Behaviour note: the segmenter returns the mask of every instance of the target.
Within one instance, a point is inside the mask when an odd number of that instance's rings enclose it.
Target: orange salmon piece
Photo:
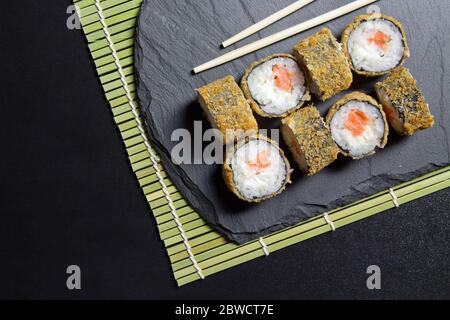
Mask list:
[[[353,137],[357,137],[364,133],[366,126],[369,122],[369,118],[365,113],[361,111],[356,109],[352,109],[348,115],[345,124],[345,128],[351,133]]]
[[[290,71],[283,67],[279,64],[275,64],[274,66],[273,64],[272,70],[274,77],[275,85],[277,88],[286,92],[291,92],[292,90],[292,81],[293,75]]]
[[[255,161],[248,161],[247,164],[250,168],[256,171],[256,175],[258,175],[261,173],[271,165],[271,162],[269,158],[269,150],[266,149],[258,154]]]
[[[389,108],[385,108],[384,110],[387,118],[389,121],[393,121],[395,118],[395,111],[393,109]]]
[[[388,43],[391,39],[392,38],[388,35],[380,31],[377,31],[373,37],[368,38],[368,40],[370,44],[374,43],[377,47],[384,51],[388,48]]]

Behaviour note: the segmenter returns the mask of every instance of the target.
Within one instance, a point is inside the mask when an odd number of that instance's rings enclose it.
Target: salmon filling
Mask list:
[[[248,161],[247,164],[251,169],[255,171],[257,175],[261,174],[266,169],[270,167],[271,163],[270,159],[269,158],[269,150],[267,149],[257,154],[256,159],[252,161]]]
[[[374,35],[374,36],[368,38],[369,45],[370,44],[375,44],[380,50],[383,54],[389,49],[389,43],[391,39],[391,37],[383,32],[381,31],[376,31]]]
[[[292,90],[292,85],[293,73],[288,70],[285,68],[283,68],[280,64],[276,64],[272,67],[272,71],[274,75],[274,81],[275,85],[277,88],[286,92],[291,92]]]
[[[356,109],[352,109],[349,113],[345,122],[345,128],[351,133],[353,137],[357,137],[363,134],[367,127],[370,121],[370,119],[365,113],[360,110]]]

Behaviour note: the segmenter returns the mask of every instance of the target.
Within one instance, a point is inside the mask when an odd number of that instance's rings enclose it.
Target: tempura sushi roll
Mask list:
[[[275,54],[254,63],[249,67],[241,81],[241,87],[246,98],[254,111],[261,116],[266,117],[282,117],[301,107],[305,102],[310,100],[309,90],[306,85],[305,76],[294,56],[286,54]]]
[[[294,53],[299,63],[306,72],[306,78],[310,91],[323,101],[328,99],[334,96],[340,92],[347,89],[351,86],[353,79],[352,73],[347,59],[342,51],[341,46],[328,28],[325,28],[317,33],[299,42],[294,48]]]
[[[314,175],[333,162],[337,157],[340,150],[333,140],[328,127],[325,123],[317,109],[313,106],[308,106],[298,110],[282,120],[282,126],[281,128],[283,137],[300,169],[304,174],[309,176]]]
[[[224,78],[213,82],[201,88],[197,89],[198,99],[200,104],[212,126],[220,131],[222,135],[224,143],[230,143],[237,139],[247,135],[254,134],[258,131],[258,125],[250,107],[245,98],[240,88],[232,76],[228,76]]]
[[[434,117],[430,112],[429,107],[416,81],[406,67],[400,67],[393,71],[385,80],[380,82],[375,85],[376,92],[386,114],[388,122],[400,135],[412,135],[417,131],[431,127],[434,123]]]
[[[377,14],[369,14],[358,16],[343,32],[341,42],[342,40],[343,50],[350,62],[352,68],[356,73],[367,76],[380,76],[388,73],[393,69],[403,64],[410,54],[405,32],[401,24],[394,18],[389,16]]]
[[[327,124],[330,128],[333,139],[341,149],[342,153],[355,159],[359,159],[369,155],[374,154],[377,148],[384,148],[387,142],[389,130],[385,114],[382,108],[375,99],[361,92],[353,92],[343,97],[333,106],[329,109],[326,119]]]
[[[275,142],[264,136],[260,135],[254,135],[240,140],[234,147],[229,147],[226,156],[225,162],[223,166],[223,176],[227,186],[238,198],[248,202],[260,202],[273,197],[279,194],[284,190],[287,183],[290,183],[291,168],[289,163],[283,152]]]

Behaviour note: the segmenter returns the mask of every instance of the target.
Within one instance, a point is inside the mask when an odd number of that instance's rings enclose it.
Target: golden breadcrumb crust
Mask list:
[[[406,67],[400,67],[395,70],[384,80],[375,84],[375,89],[379,97],[384,93],[389,99],[392,106],[396,109],[403,121],[403,130],[397,133],[404,135],[413,135],[416,131],[431,128],[434,124],[434,117],[430,112],[429,107],[416,81]]]
[[[307,78],[310,90],[315,94],[323,101],[328,99],[334,96],[340,92],[347,89],[351,86],[353,80],[353,76],[348,62],[346,57],[342,51],[341,46],[328,28],[325,28],[317,33],[299,42],[294,48],[294,53],[303,69],[307,71]]]
[[[254,203],[258,203],[269,199],[274,197],[284,191],[288,183],[291,183],[290,177],[291,173],[291,169],[290,164],[283,151],[274,141],[270,139],[263,135],[253,135],[240,140],[233,147],[229,147],[227,151],[224,163],[222,167],[222,172],[224,180],[228,188],[240,199],[247,202]],[[286,175],[284,183],[280,189],[276,192],[270,195],[264,197],[253,199],[248,199],[241,195],[237,189],[234,180],[234,176],[231,164],[232,159],[235,153],[238,149],[246,144],[252,140],[263,140],[268,142],[276,147],[279,152],[285,163],[286,169]]]
[[[316,108],[311,105],[303,108],[293,113],[289,117],[282,119],[283,130],[283,134],[287,129],[291,130],[295,137],[295,141],[289,147],[292,153],[302,153],[297,156],[303,157],[305,164],[298,163],[299,166],[303,173],[309,176],[314,175],[336,160],[340,150],[333,140],[329,129]],[[284,134],[283,135],[288,146],[289,144]]]
[[[298,105],[294,108],[284,113],[279,115],[267,113],[262,109],[252,96],[248,84],[248,78],[254,69],[260,65],[266,62],[276,58],[289,58],[295,60],[297,63],[297,59],[293,56],[289,54],[274,54],[270,56],[252,63],[245,73],[241,81],[241,87],[245,97],[252,108],[256,113],[263,117],[276,118],[281,118],[286,116],[290,113],[296,110],[302,106],[305,101],[309,101],[311,98],[308,87],[305,82],[306,91],[304,95]],[[301,71],[305,74],[303,70]]]
[[[217,128],[222,134],[224,139],[224,143],[233,143],[235,136],[229,134],[230,132],[235,133],[244,132],[252,130],[255,134],[258,130],[258,125],[250,107],[233,76],[228,76],[224,78],[213,82],[201,88],[197,89],[200,104],[206,113],[213,127]]]
[[[398,28],[401,33],[404,47],[404,51],[403,56],[398,66],[401,66],[406,60],[410,56],[410,52],[407,40],[406,34],[400,22],[393,17],[382,14],[364,14],[366,15],[361,15],[355,18],[355,20],[346,27],[343,32],[341,37],[342,49],[349,62],[352,69],[358,74],[370,77],[380,76],[387,74],[391,71],[390,70],[379,72],[373,72],[362,70],[357,69],[353,64],[351,57],[348,51],[348,40],[352,32],[362,23],[369,20],[379,19],[383,19],[392,22]]]

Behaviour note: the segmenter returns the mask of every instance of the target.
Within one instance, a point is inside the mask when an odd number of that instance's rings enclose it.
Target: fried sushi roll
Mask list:
[[[353,92],[343,97],[334,105],[329,109],[326,119],[327,124],[330,128],[333,139],[341,149],[342,153],[355,159],[359,159],[374,154],[377,148],[384,148],[387,142],[389,130],[385,114],[381,105],[379,105],[375,99],[361,92]]]
[[[410,54],[405,32],[401,24],[394,18],[389,16],[377,14],[365,14],[357,17],[343,32],[341,41],[342,41],[343,50],[349,61],[352,68],[356,73],[367,76],[380,76],[388,73],[393,69],[403,64]]]
[[[241,81],[241,87],[246,98],[254,111],[261,116],[266,117],[283,117],[301,107],[305,102],[310,100],[309,90],[306,85],[305,76],[294,56],[287,54],[276,54],[255,62],[249,67]]]
[[[334,96],[340,92],[347,89],[351,86],[353,80],[353,76],[347,59],[342,51],[341,46],[328,28],[325,28],[317,33],[299,42],[294,48],[294,53],[299,63],[306,72],[306,78],[310,91],[323,101],[328,99]]]
[[[375,85],[375,89],[380,102],[383,106],[388,121],[393,128],[401,135],[413,135],[416,131],[426,129],[432,127],[434,123],[434,117],[430,112],[429,107],[416,81],[405,66],[395,69],[384,81],[379,82]]]
[[[330,164],[337,158],[340,150],[333,140],[328,127],[325,123],[317,109],[313,106],[307,106],[293,113],[288,117],[283,119],[281,129],[283,137],[300,169],[306,175],[311,176],[317,173]]]
[[[224,78],[213,82],[201,88],[197,89],[198,99],[200,104],[212,126],[220,131],[223,137],[223,143],[231,143],[236,139],[241,137],[258,131],[258,125],[250,107],[245,98],[241,90],[235,80],[231,75]]]
[[[224,165],[223,166],[223,175],[226,185],[239,199],[249,202],[260,202],[271,198],[281,193],[290,181],[291,168],[289,163],[283,152],[275,142],[264,136],[260,135],[254,135],[240,140],[235,146],[228,148]]]

